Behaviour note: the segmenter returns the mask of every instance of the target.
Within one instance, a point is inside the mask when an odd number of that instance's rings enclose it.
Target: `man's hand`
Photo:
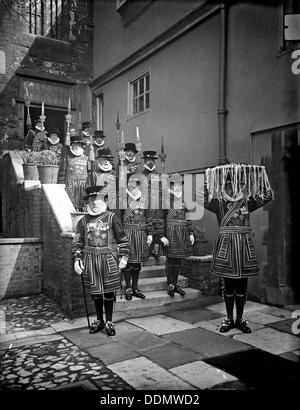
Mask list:
[[[82,261],[77,259],[74,263],[74,268],[75,272],[79,275],[81,275],[83,271],[83,266],[84,268]]]
[[[165,246],[169,246],[169,240],[165,237],[164,236],[160,238],[160,240],[163,244]]]
[[[121,270],[124,269],[127,265],[127,258],[123,257],[120,259],[119,265],[119,269]]]
[[[148,235],[147,238],[147,245],[150,246],[153,240],[153,236],[152,235]]]
[[[193,233],[192,235],[191,233],[189,238],[190,238],[191,245],[193,246],[195,241]]]

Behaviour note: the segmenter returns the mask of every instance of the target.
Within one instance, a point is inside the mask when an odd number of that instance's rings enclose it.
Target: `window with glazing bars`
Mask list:
[[[130,83],[131,97],[131,115],[136,115],[142,113],[147,110],[150,106],[150,72],[148,72],[142,76],[141,76]]]
[[[64,39],[63,18],[65,11],[66,7],[69,3],[68,0],[27,0],[27,9],[29,29],[29,33],[37,35],[46,36],[51,38],[60,39]]]

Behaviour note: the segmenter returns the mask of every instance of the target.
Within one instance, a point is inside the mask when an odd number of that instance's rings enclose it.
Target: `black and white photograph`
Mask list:
[[[216,399],[216,391],[271,392],[297,391],[299,385],[300,339],[299,207],[297,202],[300,184],[300,0],[0,0],[0,392],[13,400],[26,391],[71,391],[74,405],[140,407],[151,405],[204,405],[204,399]],[[84,394],[86,402],[76,402],[77,393]],[[24,403],[35,404],[26,394]],[[229,398],[222,397],[220,403],[225,405]],[[241,405],[248,399],[239,396]]]

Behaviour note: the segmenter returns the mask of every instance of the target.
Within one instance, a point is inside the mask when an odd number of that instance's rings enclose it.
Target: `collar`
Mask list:
[[[107,207],[104,211],[97,213],[93,212],[91,209],[89,204],[87,204],[87,211],[89,215],[94,216],[98,216],[106,212],[107,211]]]
[[[146,169],[150,172],[154,171],[156,168],[156,164],[154,164],[152,168],[148,167],[145,163],[144,166],[145,170]]]
[[[180,192],[176,192],[170,189],[167,190],[172,194],[172,195],[178,199],[182,197],[182,191]]]
[[[54,143],[52,139],[49,138],[51,137],[49,137],[47,138],[50,143],[50,144],[55,145],[57,145],[58,144],[60,140],[58,136],[57,138]]]
[[[136,155],[131,159],[127,157],[126,153],[125,155],[125,159],[126,157],[127,161],[131,163],[135,161],[136,159]]]
[[[84,150],[83,149],[81,154],[74,152],[74,151],[70,145],[70,150],[73,155],[78,157],[83,155],[84,154]]]
[[[112,168],[113,168],[111,163],[110,163],[105,166],[101,165],[98,163],[98,167],[104,172],[108,172],[112,170]]]
[[[98,146],[99,147],[104,145],[104,140],[102,140],[102,142],[100,144],[95,141],[93,141],[94,145]]]
[[[126,192],[129,196],[131,198],[135,201],[136,201],[140,199],[141,199],[142,194],[141,191],[137,191],[137,192],[138,193],[134,194],[127,189],[126,188]]]
[[[242,199],[244,196],[242,192],[235,197],[232,197],[226,193],[225,189],[222,193],[223,197],[226,201],[235,202],[236,202]]]

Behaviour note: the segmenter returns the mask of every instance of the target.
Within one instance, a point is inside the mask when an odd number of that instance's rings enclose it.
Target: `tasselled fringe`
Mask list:
[[[227,177],[230,176],[232,188],[233,193],[233,197],[237,197],[242,194],[244,194],[246,199],[250,197],[258,197],[263,198],[266,193],[273,192],[270,184],[266,170],[264,166],[239,164],[232,163],[227,165],[217,166],[213,168],[208,168],[206,171],[206,178],[208,194],[208,198],[209,202],[212,198],[225,199],[227,196],[225,188]]]

